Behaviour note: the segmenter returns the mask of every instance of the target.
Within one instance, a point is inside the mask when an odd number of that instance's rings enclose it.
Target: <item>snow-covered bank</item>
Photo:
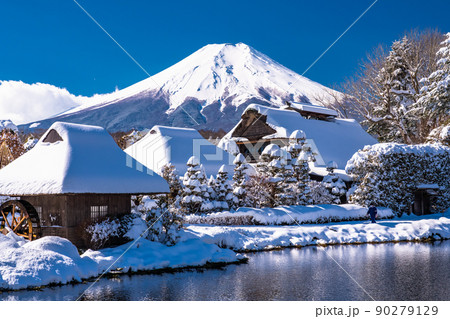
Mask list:
[[[185,218],[186,222],[192,224],[230,225],[291,225],[334,222],[343,221],[362,220],[366,219],[367,208],[357,205],[347,204],[341,205],[319,205],[297,206],[281,206],[273,208],[252,208],[242,207],[233,212],[228,211],[208,214],[209,215],[190,215]],[[392,210],[387,208],[378,208],[378,217],[385,219],[394,217]]]
[[[238,251],[255,251],[273,249],[279,247],[297,247],[311,245],[346,244],[425,240],[431,238],[438,239],[450,239],[450,210],[446,214],[430,215],[425,217],[411,216],[380,221],[375,224],[364,222],[350,222],[321,225],[281,226],[223,226],[189,225],[184,234],[184,238],[198,237],[208,243],[212,243]]]
[[[26,241],[10,232],[7,236],[0,234],[0,289],[20,289],[53,284],[64,284],[97,276],[104,272],[129,247],[130,243],[114,248],[110,248],[99,251],[89,250],[80,256],[75,246],[65,239],[58,237],[49,236],[30,242]],[[112,270],[120,268],[124,271],[144,271],[170,268],[172,269],[199,266],[204,266],[210,263],[228,263],[240,261],[244,257],[228,249],[223,249],[214,244],[210,244],[194,238],[170,247],[143,239],[134,244],[113,266]]]

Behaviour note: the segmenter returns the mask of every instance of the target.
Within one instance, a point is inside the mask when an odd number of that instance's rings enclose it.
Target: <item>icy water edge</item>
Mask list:
[[[85,293],[83,300],[370,300],[370,298],[335,262],[339,263],[375,300],[450,300],[450,241],[430,243],[396,243],[318,247],[295,248],[244,254],[249,258],[248,264],[231,265],[218,269],[193,270],[173,273],[135,275],[124,275],[113,278],[103,278]],[[17,291],[0,293],[0,300],[76,300],[93,282],[44,288],[38,291]]]

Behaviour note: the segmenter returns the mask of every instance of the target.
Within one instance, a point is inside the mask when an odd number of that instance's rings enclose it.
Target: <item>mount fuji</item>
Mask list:
[[[103,126],[110,132],[149,128],[156,124],[209,130],[230,129],[239,121],[242,112],[251,102],[278,107],[283,105],[285,100],[316,104],[320,104],[324,101],[331,101],[331,89],[308,79],[281,65],[265,55],[245,44],[210,44],[200,49],[181,61],[157,74],[124,89],[105,95],[94,96],[86,103],[51,118],[35,123],[30,123],[22,127],[46,129],[55,121],[60,121]]]

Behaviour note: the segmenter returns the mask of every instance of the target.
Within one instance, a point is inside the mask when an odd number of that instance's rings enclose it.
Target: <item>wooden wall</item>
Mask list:
[[[79,247],[84,247],[84,243],[81,234],[81,228],[92,222],[91,217],[91,206],[108,206],[107,216],[120,216],[131,212],[131,195],[123,194],[66,194],[62,195],[50,195],[28,196],[22,196],[21,199],[27,201],[34,206],[38,213],[41,220],[42,236],[60,236],[68,239]]]
[[[232,134],[232,137],[244,137],[251,141],[255,141],[259,140],[263,137],[277,132],[267,124],[267,116],[259,114],[257,111],[248,111],[242,115],[241,121]]]

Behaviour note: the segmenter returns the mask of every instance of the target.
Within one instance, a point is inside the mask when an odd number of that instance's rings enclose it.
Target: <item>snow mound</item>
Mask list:
[[[198,238],[188,239],[173,246],[166,246],[160,243],[149,241],[145,239],[141,239],[130,248],[130,243],[118,247],[105,249],[98,251],[89,250],[80,256],[75,246],[66,239],[52,236],[45,237],[31,242],[26,241],[10,232],[6,236],[0,233],[0,289],[20,289],[53,284],[64,284],[75,281],[79,281],[102,274],[117,260],[111,270],[120,269],[126,271],[151,270],[169,268],[179,268],[195,266],[203,266],[209,263],[227,263],[239,261],[244,257],[228,249],[223,249],[214,244],[207,243]]]
[[[98,269],[97,264],[89,258],[84,258],[80,257],[75,246],[65,239],[57,237],[45,237],[32,242],[26,242],[20,238],[13,238],[10,232],[7,236],[0,234],[0,289],[18,289],[60,283],[64,284],[73,281],[81,281],[82,278],[88,278],[98,274]]]

